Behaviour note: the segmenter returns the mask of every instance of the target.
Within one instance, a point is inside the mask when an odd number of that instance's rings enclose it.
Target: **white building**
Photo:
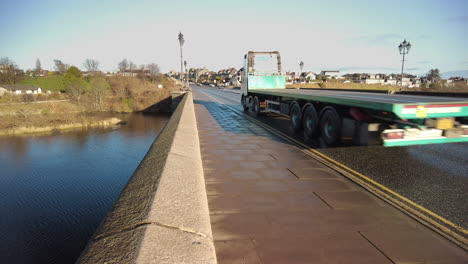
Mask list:
[[[42,89],[40,87],[25,85],[4,85],[0,88],[6,89],[9,93],[11,93],[19,95],[24,94],[40,94],[42,93]]]
[[[325,70],[321,71],[319,75],[323,77],[336,78],[340,78],[339,71],[335,70]]]

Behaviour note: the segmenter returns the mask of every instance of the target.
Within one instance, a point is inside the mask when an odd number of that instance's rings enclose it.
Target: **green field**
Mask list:
[[[52,92],[59,92],[62,87],[62,76],[47,76],[45,77],[25,77],[19,84],[36,86],[40,87],[43,91],[49,90]]]

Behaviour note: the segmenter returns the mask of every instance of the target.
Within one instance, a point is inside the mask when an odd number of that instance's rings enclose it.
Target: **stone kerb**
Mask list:
[[[184,97],[164,129],[155,141],[127,184],[113,208],[104,220],[76,263],[216,263],[216,257],[213,242],[200,151],[200,147],[192,95],[189,91]]]

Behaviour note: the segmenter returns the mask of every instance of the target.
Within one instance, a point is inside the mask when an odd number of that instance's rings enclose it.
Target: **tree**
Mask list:
[[[82,77],[82,73],[77,67],[73,66],[69,67],[66,71],[65,76],[64,74],[64,78],[67,78],[67,76],[71,75],[77,78],[81,78]]]
[[[60,74],[64,74],[67,70],[69,67],[69,65],[65,64],[60,60],[56,59],[54,59],[55,68]]]
[[[90,72],[94,72],[98,71],[99,63],[97,60],[91,59],[86,59],[84,63],[84,67]]]
[[[41,63],[39,59],[38,57],[36,61],[35,72],[38,73],[42,70]]]
[[[0,58],[0,65],[7,66],[14,66],[15,64],[14,62],[7,57],[4,57]]]
[[[85,92],[86,87],[86,83],[82,78],[82,74],[80,70],[74,66],[70,66],[72,67],[68,68],[62,79],[63,83],[63,87],[65,91],[72,101],[79,102],[83,93]]]
[[[132,61],[129,61],[128,66],[129,70],[131,71],[135,69],[137,69],[136,63],[135,65]]]
[[[434,82],[430,84],[429,87],[430,89],[437,90],[441,90],[443,87],[443,85],[439,82]]]
[[[16,68],[17,68],[14,62],[7,57],[3,57],[1,58],[0,59],[0,83],[10,84],[18,81],[19,77],[17,74]]]
[[[439,81],[440,79],[441,78],[439,69],[431,69],[426,76],[429,80],[435,81]]]
[[[109,83],[107,81],[104,77],[100,76],[96,76],[98,77],[93,77],[90,82],[88,92],[88,97],[90,100],[91,108],[95,110],[101,110],[105,95],[110,87]]]
[[[146,68],[149,72],[149,76],[151,80],[153,80],[160,75],[160,69],[158,65],[154,63],[153,63],[146,65]]]
[[[120,62],[118,63],[118,67],[120,71],[120,72],[124,72],[128,67],[128,62],[126,58],[125,58]]]

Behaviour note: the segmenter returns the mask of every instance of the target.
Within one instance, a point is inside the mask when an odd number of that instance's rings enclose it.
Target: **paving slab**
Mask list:
[[[294,146],[243,117],[234,113],[197,89],[194,93],[195,105],[210,216],[218,263],[443,263],[468,263],[468,256],[465,251],[438,235],[328,167],[308,156]]]

